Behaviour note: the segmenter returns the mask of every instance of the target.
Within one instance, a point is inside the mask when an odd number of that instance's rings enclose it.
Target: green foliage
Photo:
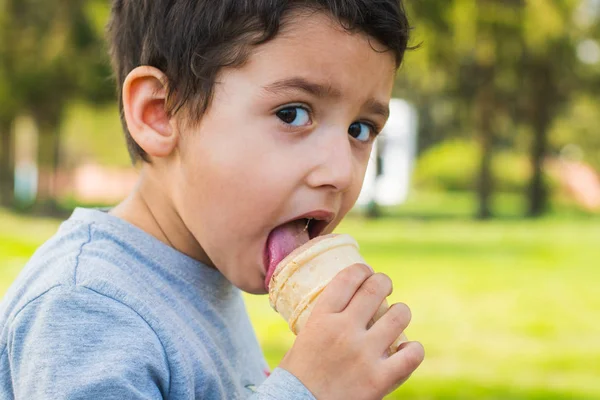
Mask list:
[[[473,190],[476,186],[476,173],[478,164],[479,152],[475,143],[467,140],[449,140],[429,149],[420,156],[415,171],[414,179],[415,185],[419,188],[437,189],[454,191],[465,190]]]
[[[478,170],[480,161],[480,152],[476,142],[459,139],[446,140],[440,144],[429,149],[419,158],[415,172],[414,181],[417,188],[459,191],[475,190],[477,185]],[[531,173],[530,163],[527,156],[508,151],[502,151],[494,156],[492,164],[495,186],[499,192],[517,192],[524,193]]]
[[[524,154],[531,149],[532,120],[544,110],[551,116],[550,150],[557,152],[566,144],[573,143],[582,148],[585,161],[600,169],[600,136],[596,131],[600,106],[600,64],[586,66],[576,58],[577,46],[583,39],[600,37],[600,21],[592,19],[580,0],[542,1],[421,0],[405,2],[414,27],[412,44],[421,47],[407,53],[404,65],[398,76],[394,94],[414,102],[420,113],[419,149],[427,149],[447,140],[481,138],[484,130],[503,146],[501,151],[495,151],[493,169],[499,191],[523,191],[532,172]],[[111,5],[105,0],[66,1],[4,0],[0,2],[0,120],[12,120],[17,113],[31,113],[36,108],[40,114],[50,115],[63,124],[62,165],[73,166],[84,160],[123,166],[128,164],[114,103],[115,95],[103,36]],[[462,190],[475,187],[479,166],[480,149],[473,143],[466,145],[452,141],[445,147],[426,152],[417,170],[417,183],[422,186]],[[488,129],[476,125],[477,118],[482,115],[480,90],[489,79],[492,89],[487,110],[493,109]],[[535,98],[535,94],[541,92],[534,82],[541,72],[547,72],[547,79],[541,79],[552,89]],[[80,104],[102,105],[93,110]]]
[[[600,135],[598,131],[600,124],[600,104],[598,96],[593,96],[582,94],[577,96],[561,116],[557,120],[554,125],[551,132],[551,141],[553,146],[556,150],[560,150],[565,146],[571,144],[577,145],[581,150],[582,161],[587,162],[600,171]]]
[[[15,91],[24,94],[25,105],[54,100],[81,94],[93,99],[105,96],[100,86],[88,90],[89,80],[108,79],[109,70],[105,68],[103,77],[99,69],[107,62],[104,53],[103,39],[93,27],[86,12],[86,2],[76,1],[53,2],[49,1],[42,2],[31,0],[7,1],[6,11],[9,16],[10,25],[2,39],[9,50],[12,59],[7,69],[15,82]]]
[[[493,164],[493,169],[496,181],[498,191],[503,192],[525,192],[529,182],[528,181],[531,175],[530,160],[526,155],[520,155],[512,152],[504,151],[494,155]]]
[[[70,168],[85,163],[95,163],[111,167],[131,167],[131,162],[127,150],[119,115],[117,104],[110,104],[103,106],[93,106],[83,103],[71,103],[67,110],[62,128],[64,157],[63,158],[63,166]]]
[[[469,138],[476,137],[482,149],[481,158],[488,160],[497,149],[491,150],[488,143],[501,144],[502,148],[529,152],[530,163],[520,160],[522,153],[495,156],[494,174],[501,181],[490,186],[504,190],[518,190],[525,186],[523,177],[530,177],[530,215],[536,215],[544,210],[546,188],[537,182],[545,182],[541,168],[530,169],[526,165],[542,165],[544,158],[557,148],[553,139],[547,146],[551,128],[565,109],[569,110],[561,125],[562,143],[577,143],[584,148],[586,160],[598,166],[597,157],[600,152],[600,143],[589,136],[599,137],[594,130],[597,125],[588,111],[586,120],[578,119],[571,103],[572,97],[586,92],[596,110],[600,105],[597,94],[600,89],[600,64],[586,65],[577,58],[578,46],[584,39],[599,38],[600,18],[593,16],[593,7],[599,8],[598,2],[574,0],[547,1],[451,0],[442,3],[431,0],[407,2],[415,26],[414,41],[422,44],[418,51],[408,53],[395,93],[416,102],[420,117],[419,148],[424,150],[451,137]],[[488,170],[479,163],[473,168],[472,160],[441,163],[433,160],[432,173],[425,171],[425,180],[434,185],[434,176],[444,177],[440,187],[459,188],[475,187],[472,177]],[[484,203],[488,187],[480,185],[480,201]],[[584,140],[581,127],[591,134]],[[466,169],[465,176],[459,175],[462,164]],[[479,210],[486,210],[485,204],[479,204]],[[569,125],[581,128],[576,133]],[[523,132],[533,140],[524,140]],[[503,177],[504,170],[509,176]]]

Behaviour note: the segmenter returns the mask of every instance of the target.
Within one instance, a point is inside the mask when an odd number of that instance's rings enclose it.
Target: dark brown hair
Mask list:
[[[166,111],[171,115],[184,108],[193,120],[200,120],[210,104],[216,79],[221,67],[240,67],[247,58],[251,47],[272,40],[281,28],[284,17],[294,10],[302,9],[326,12],[338,20],[346,30],[362,32],[375,39],[395,54],[398,67],[401,63],[408,44],[409,24],[400,0],[114,0],[108,30],[112,61],[118,87],[120,110],[129,152],[134,162],[140,159],[148,161],[147,155],[130,136],[123,117],[122,86],[127,75],[138,66],[146,65],[159,68],[168,78]]]

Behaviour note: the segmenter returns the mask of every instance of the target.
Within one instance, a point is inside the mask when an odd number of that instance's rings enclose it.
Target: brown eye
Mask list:
[[[311,123],[309,112],[305,109],[301,107],[297,106],[293,106],[282,109],[276,112],[277,117],[282,121],[287,124],[294,126],[303,126],[307,125]]]
[[[349,135],[358,140],[363,142],[367,142],[369,140],[374,129],[367,124],[359,122],[354,122],[356,123],[351,124],[348,130]]]
[[[296,109],[294,108],[287,108],[289,109],[284,109],[277,112],[277,116],[284,122],[290,124],[296,119],[297,115]]]

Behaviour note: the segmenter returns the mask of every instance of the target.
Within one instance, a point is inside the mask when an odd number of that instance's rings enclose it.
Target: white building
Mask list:
[[[417,147],[417,140],[418,116],[415,108],[406,101],[399,99],[391,99],[390,104],[390,116],[387,123],[375,143],[365,178],[362,191],[357,202],[357,206],[365,206],[374,201],[379,205],[390,206],[397,205],[405,202],[408,196]]]

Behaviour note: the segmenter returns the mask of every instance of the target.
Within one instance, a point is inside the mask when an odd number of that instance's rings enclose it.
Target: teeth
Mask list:
[[[310,224],[312,220],[312,218],[308,218],[307,221],[306,225],[303,230],[303,232],[306,232],[307,231]]]

